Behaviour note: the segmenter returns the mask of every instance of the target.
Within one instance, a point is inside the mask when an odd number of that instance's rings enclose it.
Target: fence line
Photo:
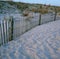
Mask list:
[[[0,22],[1,24],[0,25],[2,26],[0,27],[1,29],[0,29],[0,32],[1,32],[1,39],[0,39],[0,45],[3,45],[8,42],[10,41],[17,38],[17,37],[20,37],[20,35],[21,35],[26,32],[30,29],[38,25],[40,25],[46,22],[49,22],[49,21],[54,21],[54,19],[56,20],[55,18],[56,18],[56,15],[55,16],[53,16],[52,20],[50,19],[48,20],[48,19],[51,16],[47,17],[46,19],[47,19],[47,21],[45,21],[45,16],[44,15],[41,15],[39,14],[39,18],[38,19],[37,18],[34,18],[33,20],[29,20],[32,19],[31,17],[30,19],[28,18],[28,20],[25,19],[23,18],[20,19],[20,20],[15,20],[12,16],[9,16],[9,18],[6,18],[5,16],[3,20],[1,20],[1,22]],[[55,18],[54,18],[55,17]],[[21,20],[22,19],[22,20]],[[35,20],[34,20],[35,19]],[[37,20],[36,19],[37,19]],[[43,21],[43,22],[42,21]]]

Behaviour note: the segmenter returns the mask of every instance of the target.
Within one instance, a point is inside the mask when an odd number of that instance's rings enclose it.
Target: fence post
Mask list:
[[[56,20],[57,13],[56,6],[55,9],[54,21]]]
[[[56,20],[57,12],[55,12],[54,18],[54,22]]]
[[[13,40],[13,27],[14,23],[12,15],[10,18],[11,24],[11,31],[10,29],[11,33],[10,35],[11,35],[9,40],[11,40],[9,41]]]
[[[39,16],[39,25],[41,25],[41,13]]]
[[[6,35],[6,21],[4,17],[4,29],[3,27],[4,31],[4,43],[6,43],[7,36]]]
[[[1,19],[1,44],[3,44],[3,23]]]
[[[11,28],[12,32],[11,31],[12,35],[12,39],[13,41],[13,36],[14,24],[14,20],[12,16],[12,25],[11,23],[12,29]]]

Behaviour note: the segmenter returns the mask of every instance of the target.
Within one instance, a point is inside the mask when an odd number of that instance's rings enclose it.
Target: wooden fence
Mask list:
[[[30,29],[34,27],[42,24],[43,23],[46,23],[48,21],[49,22],[50,21],[55,21],[56,19],[56,13],[54,17],[53,15],[53,19],[51,20],[50,19],[48,20],[49,17],[48,16],[47,21],[45,21],[45,17],[46,16],[40,15],[39,16],[38,20],[36,20],[37,18],[32,19],[31,17],[29,20],[29,17],[27,21],[26,19],[24,20],[25,19],[16,20],[11,16],[9,16],[9,18],[4,17],[4,19],[0,21],[0,45],[3,45],[8,42],[19,37],[21,37],[19,36],[26,32]],[[46,22],[41,22],[43,21],[42,20],[44,21]],[[33,20],[30,20],[31,19]],[[35,20],[34,21],[34,19],[35,19]]]
[[[0,23],[0,36],[1,34],[0,41],[0,45],[3,45],[11,40],[13,40],[13,18],[11,17],[8,19],[7,20],[4,16],[4,20],[1,20]]]

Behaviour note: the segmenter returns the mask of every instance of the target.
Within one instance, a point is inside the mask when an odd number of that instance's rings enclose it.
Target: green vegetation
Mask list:
[[[35,12],[41,12],[43,14],[48,13],[48,10],[51,10],[55,12],[55,6],[58,13],[59,11],[60,13],[60,7],[56,6],[47,5],[37,4],[31,4],[18,2],[6,1],[1,1],[0,4],[0,10],[3,6],[2,3],[5,2],[3,3],[8,3],[13,6],[21,10],[22,11],[23,11],[27,8],[32,11]],[[8,6],[8,8],[9,8],[9,7]]]

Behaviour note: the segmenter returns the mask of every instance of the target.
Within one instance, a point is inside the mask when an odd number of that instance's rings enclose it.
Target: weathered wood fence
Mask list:
[[[1,34],[0,41],[0,45],[3,45],[11,40],[13,40],[13,18],[11,17],[8,19],[7,20],[4,16],[4,20],[1,20],[0,25],[0,34],[1,32],[0,36]]]
[[[56,20],[56,13],[55,16],[53,15],[53,18],[51,18],[52,16],[51,17],[49,16],[49,17],[45,17],[46,15],[41,15],[40,13],[39,17],[37,17],[35,16],[35,18],[33,19],[33,18],[31,18],[30,19],[28,18],[28,21],[27,18],[25,19],[25,18],[21,18],[21,19],[17,20],[14,19],[12,16],[9,16],[9,18],[6,17],[4,17],[4,19],[0,21],[0,45],[4,45],[6,43],[16,38],[20,37],[20,35],[21,35],[30,29],[36,26],[40,25],[47,22],[54,21]],[[53,19],[51,20],[51,19]],[[50,18],[51,18],[51,19]],[[30,20],[31,19],[31,20]],[[47,20],[46,20],[47,19]],[[49,19],[49,20],[48,19]]]

